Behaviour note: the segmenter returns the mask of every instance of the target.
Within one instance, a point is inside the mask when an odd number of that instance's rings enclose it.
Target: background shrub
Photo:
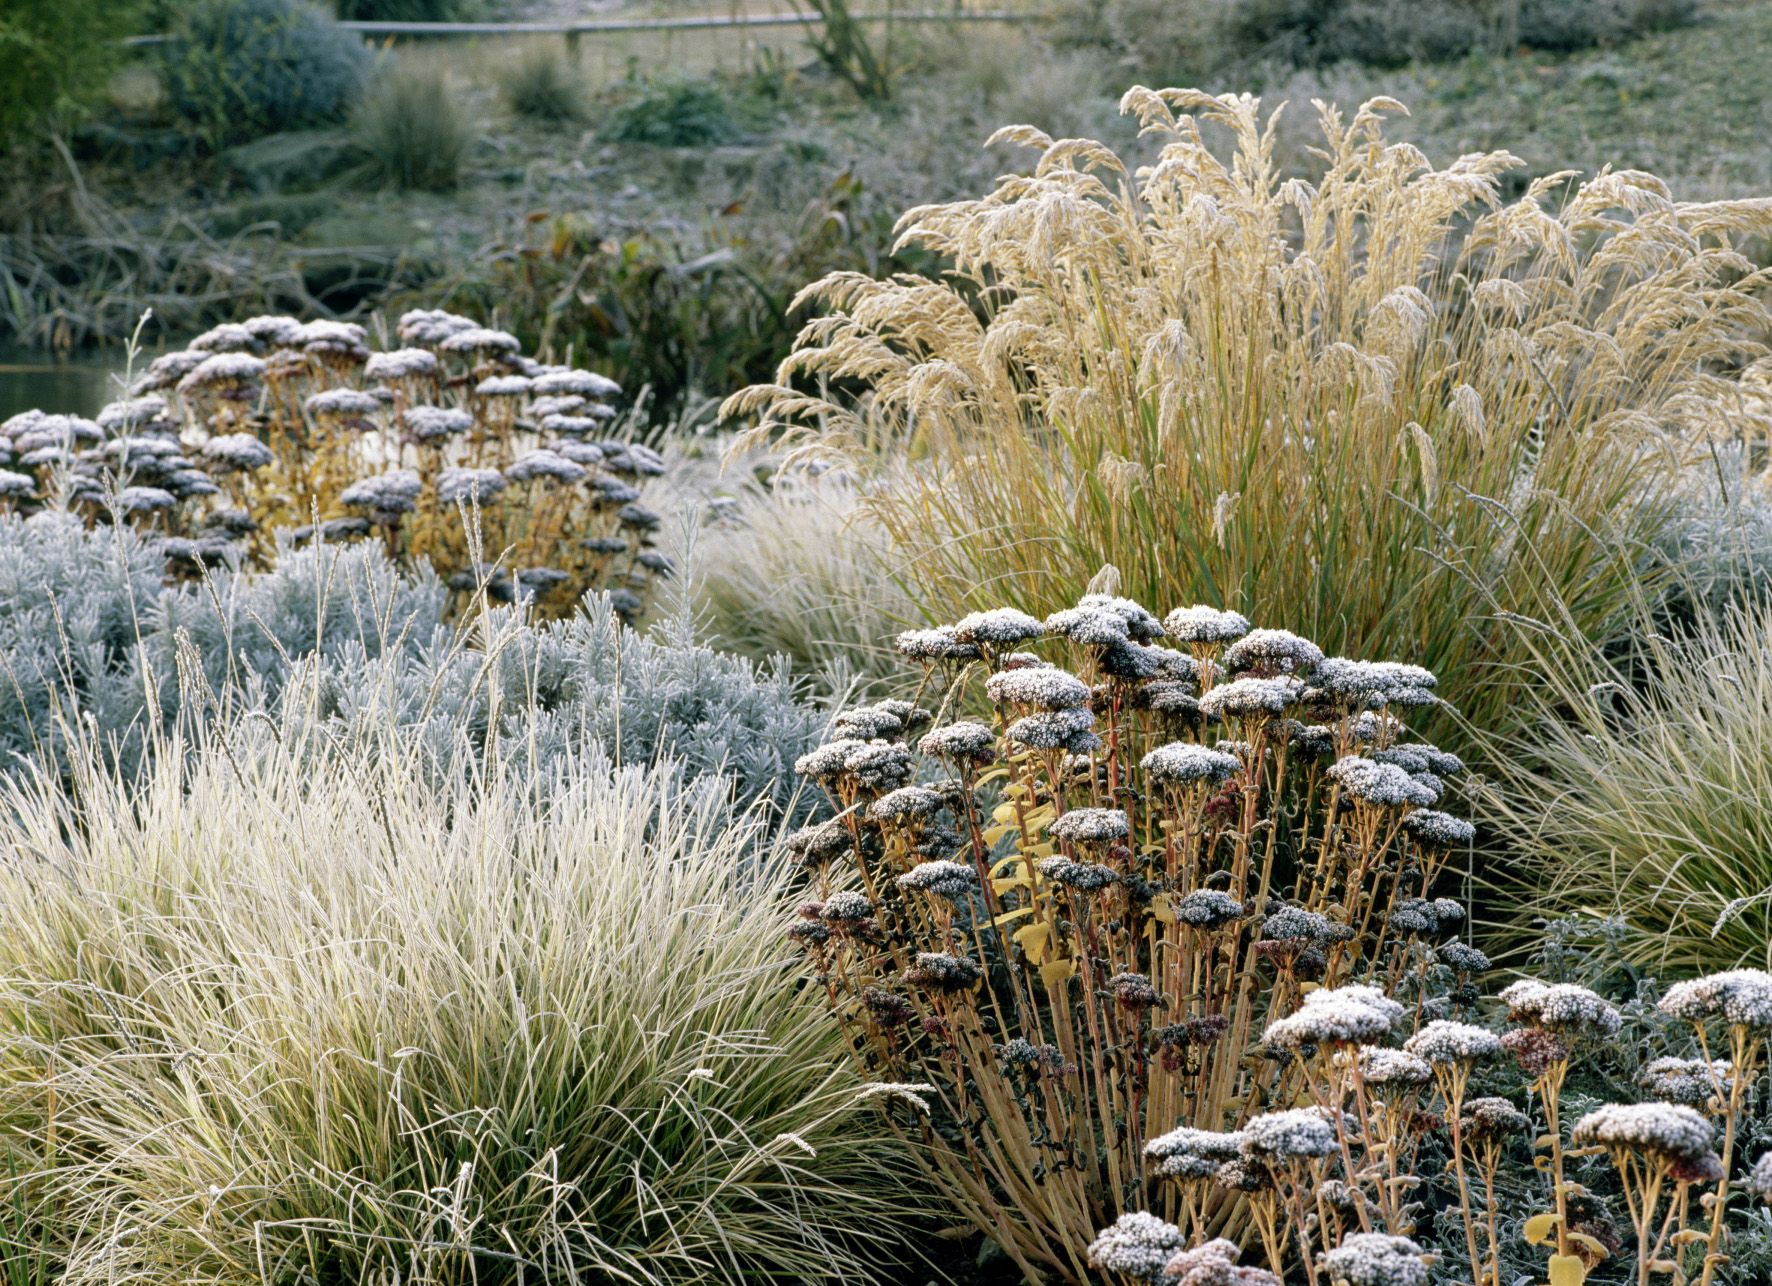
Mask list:
[[[250,708],[343,731],[380,716],[397,717],[443,763],[462,739],[482,748],[504,741],[546,782],[555,765],[597,747],[622,764],[674,757],[692,774],[723,774],[741,800],[765,796],[783,810],[794,800],[791,762],[817,741],[824,716],[802,703],[784,666],[762,667],[699,645],[681,613],[646,635],[625,627],[601,598],[570,620],[531,625],[514,610],[494,611],[462,635],[443,621],[449,593],[426,569],[401,574],[373,544],[284,550],[270,573],[224,576],[210,585],[160,587],[157,556],[124,527],[89,531],[65,515],[48,512],[25,519],[0,515],[0,753],[56,764],[67,762],[66,724],[86,724],[127,771],[135,769],[155,735],[176,726],[191,727]]]
[[[359,37],[341,28],[305,0],[197,0],[185,12],[165,50],[165,81],[171,103],[190,129],[213,144],[342,119],[357,94],[371,60]]]
[[[122,39],[136,30],[141,7],[130,0],[10,0],[0,15],[0,151],[6,150],[16,132],[30,130],[57,110],[82,107],[99,93],[123,55]]]
[[[607,141],[673,147],[703,147],[735,142],[743,135],[725,95],[717,85],[708,80],[674,77],[645,81],[633,96],[610,111],[600,133]]]
[[[512,111],[521,118],[550,123],[579,122],[587,115],[588,105],[579,70],[572,65],[555,43],[530,44],[500,71],[499,85],[502,96]]]
[[[372,21],[441,22],[461,19],[469,15],[474,6],[462,0],[335,0],[337,15],[342,20]]]
[[[460,183],[463,164],[474,142],[474,128],[454,89],[440,76],[425,68],[404,66],[397,61],[358,102],[351,118],[352,141],[368,161],[373,175],[403,190],[449,191]]]
[[[522,770],[459,752],[433,776],[409,771],[418,749],[388,720],[357,740],[318,735],[316,725],[245,726],[187,759],[162,754],[139,785],[82,760],[75,789],[46,778],[0,790],[0,843],[31,857],[0,872],[8,904],[31,909],[0,948],[0,1146],[10,1221],[65,1283],[277,1280],[497,1284],[568,1280],[664,1284],[869,1278],[878,1258],[905,1257],[919,1188],[896,1144],[871,1124],[828,1018],[799,995],[781,928],[794,914],[786,867],[751,864],[763,825],[667,766],[615,768],[599,753],[563,766],[545,806],[524,787]]]

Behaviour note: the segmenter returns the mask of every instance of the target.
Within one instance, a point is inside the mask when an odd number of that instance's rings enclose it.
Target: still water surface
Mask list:
[[[0,344],[0,422],[24,410],[34,409],[91,416],[118,395],[124,359],[121,351],[106,352],[61,362],[40,350],[18,348]]]

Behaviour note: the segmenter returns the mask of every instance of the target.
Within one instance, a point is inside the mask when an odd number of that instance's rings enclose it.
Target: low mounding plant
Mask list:
[[[123,38],[134,33],[140,21],[140,6],[127,0],[25,0],[0,12],[0,106],[1,152],[60,110],[82,107],[98,95],[123,53]]]
[[[1519,860],[1507,900],[1519,915],[1618,914],[1626,922],[1625,955],[1649,969],[1707,969],[1749,964],[1772,969],[1772,819],[1767,808],[1772,782],[1772,607],[1753,602],[1701,617],[1685,632],[1668,636],[1645,629],[1640,645],[1624,657],[1546,655],[1535,721],[1519,738],[1497,747],[1497,772],[1487,811]]]
[[[665,472],[664,460],[648,447],[610,436],[618,385],[600,374],[525,358],[516,337],[447,312],[415,309],[398,321],[399,348],[372,352],[364,326],[266,315],[215,327],[152,363],[123,400],[105,408],[96,420],[31,411],[0,423],[0,511],[65,506],[93,523],[124,523],[156,536],[173,576],[192,578],[245,559],[264,565],[283,531],[293,543],[377,539],[396,558],[427,561],[448,577],[459,608],[481,596],[504,604],[525,598],[550,615],[569,612],[588,589],[606,590],[623,617],[638,618],[653,580],[671,574],[670,560],[650,546],[663,518],[642,503],[640,484]]]
[[[397,64],[363,95],[351,115],[352,140],[378,178],[400,189],[446,192],[459,186],[463,164],[475,141],[471,122],[455,92],[441,76],[429,71]]]
[[[1259,1286],[1428,1286],[1427,1233],[1439,1234],[1455,1281],[1504,1286],[1500,1188],[1522,1138],[1546,1154],[1523,1172],[1541,1206],[1523,1225],[1554,1286],[1578,1286],[1609,1259],[1644,1286],[1655,1273],[1709,1285],[1724,1258],[1739,1135],[1772,1029],[1772,973],[1743,969],[1669,987],[1659,1008],[1689,1029],[1701,1058],[1652,1061],[1642,1082],[1656,1102],[1596,1104],[1571,1125],[1564,1117],[1571,1065],[1621,1032],[1620,1011],[1583,985],[1523,979],[1501,992],[1505,1031],[1486,1025],[1474,980],[1491,962],[1458,937],[1466,917],[1435,885],[1474,828],[1437,808],[1460,761],[1408,736],[1405,720],[1435,703],[1436,676],[1416,665],[1327,657],[1307,639],[1198,604],[1159,620],[1133,600],[1094,593],[1043,620],[1002,607],[897,640],[925,672],[914,700],[886,700],[839,715],[832,740],[798,762],[841,811],[787,839],[813,891],[791,930],[897,1135],[928,1158],[954,1206],[1005,1250],[1030,1282]],[[1571,1163],[1607,1154],[1637,1243],[1627,1255]],[[963,711],[980,676],[991,718],[935,723],[917,700]],[[1519,1071],[1509,1083],[1497,1069],[1506,1053]]]
[[[186,7],[165,49],[164,81],[171,104],[193,131],[215,145],[343,119],[358,93],[369,68],[370,56],[357,35],[339,26],[307,0],[199,0]]]
[[[740,801],[767,796],[777,810],[804,814],[814,801],[794,793],[790,765],[819,738],[826,716],[805,704],[783,666],[761,666],[701,645],[684,617],[673,612],[644,635],[628,627],[604,598],[592,597],[568,620],[536,620],[517,608],[494,608],[451,623],[449,590],[424,569],[403,573],[372,543],[283,549],[272,571],[221,572],[200,583],[161,584],[161,558],[126,526],[89,530],[71,516],[45,512],[24,520],[0,514],[0,775],[17,771],[21,758],[65,772],[85,729],[128,775],[163,736],[195,737],[206,724],[254,713],[312,728],[310,735],[355,737],[384,717],[395,719],[438,763],[449,763],[463,745],[527,765],[538,792],[545,793],[562,765],[601,753],[625,765],[670,758],[692,776],[720,776]]]
[[[1504,729],[1519,705],[1508,667],[1521,658],[1520,634],[1567,612],[1584,635],[1608,638],[1659,577],[1645,552],[1660,530],[1670,469],[1734,386],[1725,371],[1758,352],[1772,314],[1738,240],[1772,226],[1772,209],[1757,201],[1679,204],[1650,175],[1608,172],[1562,194],[1568,176],[1544,177],[1504,204],[1499,183],[1516,162],[1505,153],[1467,156],[1435,170],[1413,145],[1386,142],[1381,119],[1400,105],[1376,99],[1349,120],[1323,105],[1324,167],[1311,175],[1281,174],[1254,98],[1134,88],[1123,104],[1164,147],[1135,175],[1104,146],[1018,126],[996,136],[1037,149],[1038,165],[982,199],[910,210],[901,239],[951,259],[947,277],[832,275],[804,290],[801,302],[821,305],[774,381],[728,400],[729,415],[761,417],[757,435],[864,463],[885,442],[921,455],[924,465],[874,501],[908,576],[945,616],[988,606],[1005,591],[1041,612],[1072,602],[1104,559],[1120,567],[1128,594],[1151,601],[1234,600],[1355,656],[1397,648],[1446,676],[1445,697],[1476,726]],[[1229,132],[1233,156],[1208,146],[1207,129]]]
[[[915,1228],[915,1176],[858,1117],[860,1095],[819,1005],[782,997],[794,977],[778,946],[790,876],[754,861],[764,824],[668,766],[617,768],[598,756],[564,766],[547,804],[536,803],[523,770],[457,755],[438,776],[413,771],[419,751],[386,721],[361,738],[331,738],[316,727],[250,725],[207,741],[191,758],[166,753],[135,783],[83,762],[75,788],[46,777],[0,787],[1,886],[13,915],[0,956],[0,1149],[12,1261],[61,1283],[326,1281],[422,1284],[622,1281],[638,1285],[857,1278]]]

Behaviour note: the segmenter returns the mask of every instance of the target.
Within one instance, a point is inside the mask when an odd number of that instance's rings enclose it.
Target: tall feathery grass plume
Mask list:
[[[796,968],[780,947],[780,923],[793,907],[786,873],[755,860],[768,828],[710,779],[691,780],[670,765],[618,767],[594,754],[561,769],[545,803],[528,787],[520,756],[486,767],[469,751],[438,761],[423,739],[385,719],[344,737],[299,717],[248,722],[126,779],[89,758],[72,773],[0,782],[0,832],[9,857],[0,874],[12,925],[0,950],[0,1137],[9,1263],[64,1283],[618,1281],[638,1285],[873,1277],[869,1264],[901,1255],[899,1229],[916,1225],[914,1177],[856,1113],[871,1111],[824,1014],[791,996]]]
[[[1276,121],[1250,96],[1138,88],[1122,101],[1161,152],[1136,172],[1104,145],[1014,126],[994,136],[1038,153],[1032,173],[1009,175],[986,197],[912,209],[900,221],[900,244],[934,251],[953,265],[943,277],[832,275],[804,289],[797,303],[818,308],[773,382],[732,396],[726,414],[756,420],[746,440],[862,460],[884,440],[908,442],[921,466],[873,501],[902,559],[944,614],[984,608],[1010,592],[1035,611],[1069,604],[1105,561],[1121,569],[1123,593],[1151,601],[1235,601],[1353,655],[1393,647],[1451,678],[1445,696],[1477,726],[1505,727],[1514,709],[1518,633],[1564,621],[1597,638],[1620,626],[1633,593],[1665,574],[1649,548],[1662,522],[1668,472],[1712,437],[1752,432],[1758,417],[1736,414],[1734,374],[1764,356],[1766,276],[1736,246],[1772,227],[1772,202],[1680,203],[1650,174],[1607,170],[1579,184],[1568,172],[1531,179],[1518,199],[1504,200],[1504,183],[1520,163],[1506,152],[1465,155],[1438,169],[1414,145],[1386,140],[1384,121],[1402,105],[1374,98],[1349,118],[1320,102],[1320,169],[1284,174],[1276,160]]]

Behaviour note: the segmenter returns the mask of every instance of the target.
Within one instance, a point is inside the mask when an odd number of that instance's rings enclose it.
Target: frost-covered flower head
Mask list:
[[[1493,1142],[1524,1133],[1530,1126],[1530,1119],[1505,1098],[1493,1097],[1477,1097],[1465,1102],[1459,1121],[1460,1129],[1467,1138],[1475,1142]]]
[[[1416,808],[1402,818],[1400,827],[1418,843],[1433,848],[1450,848],[1467,846],[1474,840],[1475,828],[1471,823],[1446,813],[1428,808]]]
[[[1432,1065],[1452,1065],[1467,1064],[1499,1054],[1502,1048],[1499,1038],[1487,1029],[1470,1024],[1441,1019],[1429,1022],[1404,1043],[1404,1049]]]
[[[1246,618],[1237,613],[1197,604],[1186,608],[1178,608],[1168,614],[1163,623],[1167,635],[1178,642],[1197,644],[1221,644],[1231,642],[1249,633],[1250,625]]]
[[[1128,637],[1136,642],[1145,643],[1164,636],[1164,628],[1157,618],[1143,606],[1133,600],[1118,596],[1105,594],[1086,594],[1077,601],[1076,610],[1088,612],[1105,612],[1119,617],[1126,624]]]
[[[1302,688],[1297,680],[1286,677],[1245,677],[1217,685],[1199,698],[1199,707],[1202,713],[1216,718],[1276,716],[1298,701]]]
[[[895,648],[902,655],[909,659],[927,662],[946,661],[963,661],[977,659],[980,655],[977,646],[958,641],[952,626],[942,626],[932,629],[921,629],[902,632],[895,638]]]
[[[1334,1286],[1428,1286],[1429,1276],[1422,1248],[1410,1238],[1375,1232],[1361,1232],[1347,1235],[1336,1248],[1322,1252],[1322,1262]]]
[[[538,479],[546,479],[573,484],[584,479],[588,471],[582,466],[567,460],[554,451],[546,448],[537,448],[527,452],[504,470],[507,479],[517,482],[527,482]]]
[[[259,315],[248,318],[239,325],[261,345],[268,347],[293,345],[298,341],[301,331],[301,323],[295,318],[285,315]]]
[[[1242,1137],[1241,1132],[1215,1132],[1183,1126],[1150,1140],[1143,1151],[1160,1175],[1185,1180],[1210,1179],[1219,1166],[1240,1156]]]
[[[970,988],[983,976],[978,964],[969,959],[942,952],[918,952],[911,967],[905,969],[904,978],[907,983],[927,990],[939,992],[959,992]]]
[[[1732,1078],[1732,1065],[1726,1060],[1707,1060],[1665,1056],[1654,1059],[1646,1066],[1639,1082],[1646,1093],[1661,1101],[1701,1109],[1729,1092]]]
[[[1163,1286],[1281,1286],[1280,1279],[1267,1269],[1251,1266],[1240,1266],[1236,1263],[1240,1250],[1234,1242],[1221,1238],[1176,1253],[1164,1267]]]
[[[833,722],[832,731],[836,736],[860,738],[864,740],[897,736],[905,730],[904,719],[893,711],[870,705],[852,708],[839,714]]]
[[[17,499],[34,496],[36,488],[36,483],[32,476],[5,469],[0,469],[0,498]]]
[[[1141,768],[1152,785],[1173,788],[1187,786],[1199,782],[1218,783],[1241,771],[1243,764],[1234,756],[1189,742],[1174,742],[1155,748],[1141,759]]]
[[[206,353],[253,352],[261,348],[261,341],[246,326],[236,323],[222,323],[196,336],[186,345],[189,349]]]
[[[925,819],[940,811],[944,802],[938,793],[926,787],[911,785],[897,788],[882,795],[869,805],[868,816],[874,820],[886,822],[899,822]]]
[[[402,348],[373,354],[365,364],[363,376],[370,381],[395,381],[432,376],[438,369],[438,361],[434,353],[425,348]]]
[[[910,750],[900,743],[875,740],[871,741],[851,741],[843,757],[843,771],[862,788],[879,793],[886,793],[906,783],[912,775],[915,767]]]
[[[1044,623],[1046,633],[1064,638],[1081,646],[1106,647],[1127,642],[1131,636],[1127,620],[1123,615],[1103,608],[1079,606],[1050,614]]]
[[[838,821],[828,820],[795,831],[784,838],[783,845],[786,852],[797,864],[805,866],[821,866],[850,852],[853,840],[848,830]]]
[[[1440,963],[1460,974],[1473,974],[1487,971],[1493,966],[1490,958],[1481,950],[1469,944],[1455,941],[1442,944],[1434,950]]]
[[[1359,1054],[1359,1069],[1364,1082],[1369,1086],[1384,1089],[1405,1089],[1425,1084],[1432,1079],[1432,1069],[1424,1059],[1407,1051],[1388,1047],[1367,1045],[1362,1047]]]
[[[1367,804],[1380,807],[1421,807],[1433,804],[1437,799],[1436,793],[1393,764],[1384,764],[1356,755],[1341,758],[1326,771],[1348,796]]]
[[[1044,636],[1045,628],[1039,620],[1016,609],[1004,607],[968,614],[953,626],[955,637],[964,642],[987,645],[993,648],[1004,648]]]
[[[1772,1201],[1772,1151],[1760,1156],[1753,1166],[1748,1181],[1748,1187],[1764,1200]]]
[[[1142,1211],[1123,1214],[1114,1224],[1100,1232],[1087,1248],[1088,1263],[1101,1270],[1155,1283],[1169,1260],[1186,1243],[1180,1229],[1154,1215]]]
[[[1145,974],[1132,972],[1121,972],[1110,978],[1107,989],[1117,1003],[1127,1008],[1141,1011],[1158,1005],[1161,1001],[1161,996]]]
[[[1090,693],[1088,686],[1079,678],[1061,669],[1048,666],[1000,670],[990,676],[986,683],[986,694],[993,703],[1025,709],[1051,711],[1074,709],[1088,705]]]
[[[1333,922],[1325,915],[1297,906],[1283,906],[1268,913],[1262,922],[1261,941],[1324,944],[1353,937],[1353,929]]]
[[[1245,1158],[1278,1164],[1328,1155],[1337,1148],[1335,1131],[1326,1115],[1316,1107],[1272,1111],[1252,1117],[1242,1129],[1241,1151]]]
[[[1038,864],[1039,871],[1047,880],[1084,892],[1098,892],[1119,882],[1119,875],[1110,867],[1098,864],[1077,862],[1061,856],[1043,858]]]
[[[842,923],[856,923],[871,919],[875,910],[865,894],[855,890],[845,890],[833,894],[823,903],[820,915],[826,921]]]
[[[359,420],[379,414],[382,405],[372,394],[349,388],[335,388],[321,391],[310,396],[304,401],[304,409],[317,419],[336,421]]]
[[[214,436],[202,445],[202,454],[217,468],[229,471],[248,471],[265,467],[273,463],[275,457],[269,446],[250,433],[235,433]]]
[[[456,331],[439,341],[435,346],[442,352],[454,355],[514,355],[520,351],[521,345],[516,337],[506,332],[476,325]]]
[[[1728,1024],[1764,1030],[1772,1027],[1772,974],[1756,969],[1738,969],[1708,975],[1670,986],[1660,1001],[1660,1008],[1671,1016],[1695,1023],[1717,1018]]]
[[[223,352],[203,358],[188,371],[178,382],[179,391],[187,394],[205,391],[220,391],[224,393],[236,393],[245,391],[256,385],[264,376],[265,364],[262,360],[247,353]]]
[[[575,395],[592,400],[612,398],[620,395],[621,387],[616,381],[594,372],[569,369],[555,369],[537,375],[534,380],[534,391],[539,395]]]
[[[442,310],[411,310],[401,315],[396,327],[396,333],[401,342],[434,347],[452,335],[475,329],[478,325],[472,319]]]
[[[473,427],[474,419],[470,413],[462,409],[415,405],[406,408],[401,412],[400,423],[407,433],[419,442],[431,442],[467,432]]]
[[[1086,753],[1100,744],[1093,731],[1094,717],[1088,708],[1075,708],[1039,711],[1016,720],[1007,727],[1004,734],[1009,741],[1037,751],[1068,751],[1074,753]]]
[[[176,498],[169,492],[160,488],[149,486],[130,486],[122,489],[117,495],[115,503],[118,511],[126,515],[140,515],[168,511],[176,505]]]
[[[506,374],[485,377],[475,386],[474,392],[477,397],[489,399],[511,399],[527,396],[531,387],[531,381],[522,375]]]
[[[132,385],[130,390],[131,396],[140,396],[177,385],[211,355],[196,350],[183,350],[162,355],[149,364],[148,368]]]
[[[1704,1116],[1688,1106],[1656,1102],[1650,1103],[1604,1105],[1577,1121],[1570,1138],[1578,1146],[1598,1145],[1619,1153],[1633,1153],[1652,1157],[1674,1167],[1676,1177],[1684,1181],[1709,1180],[1722,1177],[1722,1164],[1713,1150],[1714,1129]]]
[[[977,874],[971,867],[951,860],[939,859],[921,863],[895,881],[899,888],[922,891],[954,901],[963,901],[978,884]]]
[[[1057,839],[1075,844],[1107,844],[1126,839],[1130,833],[1130,824],[1126,813],[1119,809],[1093,808],[1074,808],[1054,819],[1048,826],[1049,832]]]
[[[795,770],[798,774],[820,780],[830,780],[842,776],[846,770],[845,766],[848,754],[866,744],[854,738],[838,738],[798,757],[795,763]]]
[[[507,486],[505,476],[499,470],[491,468],[452,467],[441,470],[437,480],[437,493],[439,501],[444,505],[469,504],[487,501],[502,491]]]
[[[1402,1006],[1375,988],[1361,984],[1332,989],[1321,989],[1306,994],[1298,1012],[1270,1023],[1264,1034],[1264,1043],[1273,1048],[1296,1052],[1308,1046],[1366,1043],[1388,1036],[1394,1023],[1403,1013]]]
[[[981,765],[990,763],[995,757],[996,734],[987,726],[976,722],[963,721],[930,730],[919,742],[919,749],[924,755],[954,762]]]
[[[1510,1020],[1530,1024],[1569,1038],[1588,1036],[1606,1038],[1614,1035],[1621,1029],[1622,1019],[1619,1011],[1592,990],[1572,984],[1547,984],[1531,979],[1522,979],[1505,988],[1498,997],[1508,1006]]]
[[[360,480],[339,493],[339,502],[349,507],[372,510],[376,516],[394,516],[411,511],[423,485],[416,471],[404,469],[391,469],[380,475]]]
[[[1230,671],[1252,671],[1266,676],[1300,674],[1310,671],[1324,659],[1324,654],[1315,644],[1289,631],[1274,629],[1260,629],[1251,631],[1226,648],[1223,660]]]
[[[167,418],[168,410],[166,400],[156,394],[114,402],[101,409],[96,418],[97,427],[104,432],[113,434],[139,432]]]
[[[1243,917],[1247,912],[1246,903],[1220,890],[1202,889],[1188,894],[1175,904],[1175,916],[1178,921],[1199,928],[1215,929]]]

